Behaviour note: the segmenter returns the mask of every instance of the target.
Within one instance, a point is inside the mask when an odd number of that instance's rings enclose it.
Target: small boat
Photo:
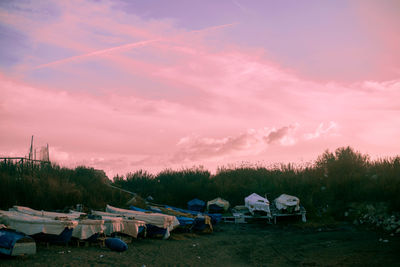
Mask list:
[[[70,240],[72,233],[73,229],[78,225],[77,221],[63,220],[57,220],[49,218],[30,215],[18,212],[19,211],[6,211],[0,210],[0,223],[4,224],[9,228],[38,239],[39,240],[54,243],[66,243]]]
[[[137,238],[139,234],[146,231],[146,223],[143,221],[132,219],[130,219],[114,213],[110,213],[92,210],[91,213],[92,215],[99,216],[104,220],[104,224],[106,228],[104,232],[107,236],[111,236],[115,233],[120,233],[125,234],[132,237]]]
[[[36,244],[34,240],[30,237],[20,232],[15,231],[7,228],[4,225],[0,225],[0,253],[6,255],[12,256],[31,255],[36,253]]]
[[[217,198],[216,198],[207,202],[207,209],[209,213],[224,213],[228,211],[230,205],[228,201],[219,197]]]
[[[179,226],[179,220],[174,216],[157,213],[148,213],[140,211],[136,211],[123,209],[118,208],[107,205],[106,208],[106,212],[122,215],[128,218],[134,218],[138,220],[146,222],[147,232],[148,237],[153,235],[156,236],[162,235],[163,239],[167,239],[170,235],[170,231],[174,229]]]
[[[86,214],[81,212],[71,211],[68,213],[63,213],[44,211],[40,211],[32,209],[27,207],[19,206],[13,206],[12,210],[18,212],[22,214],[34,216],[42,218],[47,218],[53,220],[58,220],[75,222],[75,226],[72,231],[72,237],[82,240],[86,240],[90,238],[93,240],[100,234],[102,234],[105,229],[104,222],[103,220],[99,220],[93,219],[88,218]]]
[[[245,198],[245,205],[253,216],[256,215],[267,216],[267,217],[271,218],[270,203],[267,198],[262,197],[259,195],[255,193],[253,193]]]
[[[165,206],[160,205],[156,206],[150,206],[150,210],[154,212],[162,213],[174,216],[176,216],[180,223],[180,227],[183,227],[184,229],[188,229],[192,231],[207,232],[213,232],[212,219],[208,215],[197,212],[193,213],[185,212],[176,210],[171,207],[164,205]],[[134,208],[132,205],[130,208]]]
[[[206,205],[207,204],[203,201],[199,199],[196,198],[191,200],[187,203],[188,210],[199,212],[204,212]]]

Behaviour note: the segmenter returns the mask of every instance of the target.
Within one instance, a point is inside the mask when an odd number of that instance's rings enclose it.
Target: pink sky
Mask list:
[[[348,145],[375,158],[399,155],[400,148],[400,22],[400,6],[398,1],[300,1],[216,1],[170,1],[166,7],[166,1],[3,1],[0,7],[0,156],[26,156],[32,134],[37,148],[49,143],[51,160],[67,167],[83,165],[105,170],[109,177],[142,169],[155,173],[166,168],[176,169],[201,165],[213,172],[217,167],[244,163],[268,165],[283,162],[304,163],[313,161],[326,150]]]

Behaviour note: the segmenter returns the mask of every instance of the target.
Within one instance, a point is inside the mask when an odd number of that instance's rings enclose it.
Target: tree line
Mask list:
[[[314,163],[308,166],[295,166],[291,164],[283,164],[273,167],[255,166],[257,167],[241,166],[232,168],[220,167],[214,175],[202,167],[196,167],[178,170],[167,169],[157,174],[152,174],[144,170],[138,170],[109,180],[103,171],[81,166],[74,169],[63,168],[54,164],[35,164],[22,168],[19,163],[7,162],[0,162],[0,208],[6,209],[14,205],[23,205],[37,209],[58,210],[74,206],[79,203],[94,209],[102,209],[108,204],[124,207],[132,196],[108,185],[112,185],[137,194],[143,197],[152,196],[155,202],[172,205],[185,208],[187,202],[195,197],[206,201],[220,196],[230,202],[231,206],[244,205],[244,198],[254,192],[266,197],[271,201],[283,193],[299,197],[302,205],[306,207],[308,214],[312,216],[317,214],[322,210],[340,218],[351,203],[368,203],[385,202],[393,211],[400,211],[400,157],[373,160],[367,155],[362,154],[349,147],[341,147],[332,152],[326,151],[316,159]]]
[[[393,211],[400,211],[400,157],[381,159],[372,161],[368,155],[364,155],[349,147],[340,147],[333,152],[325,151],[312,165],[296,167],[292,164],[283,164],[269,168],[260,166],[256,167],[241,166],[234,168],[219,168],[214,176],[202,167],[179,170],[165,170],[156,175],[140,170],[128,174],[124,177],[114,177],[114,185],[137,193],[144,197],[152,196],[156,202],[185,207],[186,203],[195,197],[206,201],[218,197],[222,197],[230,202],[231,206],[244,205],[244,198],[254,192],[266,197],[271,201],[283,193],[299,197],[302,205],[306,207],[308,213],[312,216],[318,214],[322,210],[333,215],[333,217],[343,217],[344,212],[352,203],[368,203],[385,202]]]

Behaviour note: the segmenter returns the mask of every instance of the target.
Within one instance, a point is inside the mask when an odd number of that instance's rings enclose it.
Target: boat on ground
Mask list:
[[[99,216],[104,220],[104,224],[106,228],[104,232],[107,236],[111,236],[117,233],[121,233],[136,238],[142,233],[145,235],[146,229],[146,222],[142,221],[119,215],[120,214],[91,210],[91,214]]]
[[[0,253],[4,255],[13,256],[31,255],[36,253],[36,244],[33,238],[28,236],[23,233],[13,230],[9,229],[4,225],[0,225]]]
[[[259,195],[255,193],[253,193],[245,198],[245,205],[253,216],[255,215],[266,216],[272,218],[270,208],[270,203],[268,199]]]
[[[179,220],[174,216],[157,213],[146,213],[146,212],[130,210],[118,208],[107,205],[106,208],[106,212],[118,214],[122,215],[129,218],[133,218],[142,221],[146,222],[147,231],[147,235],[151,237],[153,236],[157,236],[161,235],[165,239],[169,238],[170,232],[179,226]]]
[[[68,213],[63,213],[44,211],[40,211],[32,209],[28,207],[18,206],[13,206],[12,210],[24,214],[34,216],[41,218],[46,218],[56,220],[68,221],[75,222],[77,226],[73,227],[71,236],[80,240],[86,240],[92,238],[89,240],[95,240],[97,236],[103,233],[105,229],[104,222],[103,220],[90,219],[85,213],[77,212],[73,211]]]
[[[45,217],[34,216],[32,215],[21,213],[17,211],[8,211],[0,210],[0,223],[4,224],[9,228],[27,235],[38,238],[42,237],[46,237],[49,239],[43,241],[54,242],[67,243],[71,238],[73,229],[78,225],[78,221],[64,220],[57,220]]]

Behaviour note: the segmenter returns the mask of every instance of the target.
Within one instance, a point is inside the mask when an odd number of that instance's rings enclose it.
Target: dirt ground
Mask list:
[[[36,255],[13,258],[0,257],[0,266],[140,266],[150,267],[155,266],[399,266],[400,258],[400,237],[387,235],[374,231],[358,228],[348,223],[338,223],[327,225],[319,225],[311,223],[289,223],[285,222],[274,225],[262,222],[243,224],[232,224],[222,223],[216,226],[213,234],[172,233],[170,240],[148,239],[138,239],[129,244],[129,249],[123,253],[114,252],[96,245],[84,247],[53,245],[49,247],[42,245],[38,246]]]

